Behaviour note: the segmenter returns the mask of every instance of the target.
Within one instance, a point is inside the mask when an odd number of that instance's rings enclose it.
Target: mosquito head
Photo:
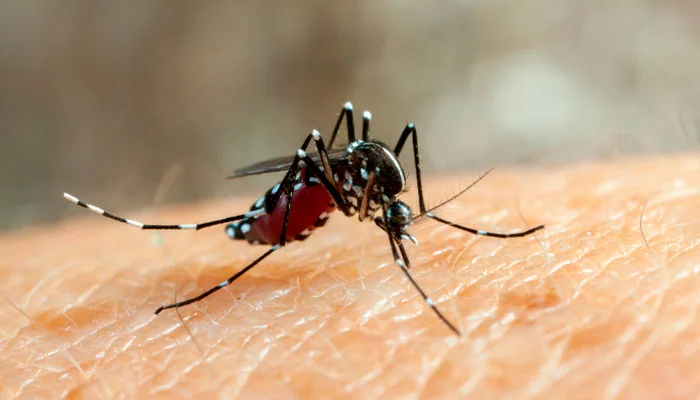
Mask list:
[[[387,208],[383,216],[375,218],[375,222],[379,227],[388,232],[396,239],[408,239],[415,242],[415,240],[408,232],[408,228],[413,222],[413,215],[410,207],[405,203],[395,199]]]

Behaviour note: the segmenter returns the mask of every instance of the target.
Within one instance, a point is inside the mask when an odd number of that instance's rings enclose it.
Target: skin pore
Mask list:
[[[420,246],[406,243],[414,277],[463,335],[458,338],[437,319],[394,263],[384,233],[371,222],[360,224],[337,213],[305,242],[290,243],[226,289],[190,306],[153,315],[158,306],[195,295],[227,278],[268,249],[228,240],[221,226],[194,232],[162,232],[163,246],[152,244],[153,232],[142,232],[87,212],[58,224],[0,236],[0,397],[177,398],[455,398],[459,397],[560,398],[690,398],[700,393],[700,180],[699,154],[662,156],[521,171],[500,167],[467,193],[434,214],[471,227],[499,232],[512,232],[543,223],[545,230],[529,237],[507,240],[476,236],[427,220],[410,227]],[[249,208],[251,197],[126,215],[145,222],[192,222],[223,217]],[[425,178],[429,206],[447,198],[450,190],[477,177],[472,173],[457,176]],[[417,208],[413,192],[403,199]]]

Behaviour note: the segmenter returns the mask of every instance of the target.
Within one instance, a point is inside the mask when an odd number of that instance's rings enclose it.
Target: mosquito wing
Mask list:
[[[283,171],[285,171],[289,169],[296,155],[276,158],[263,161],[235,170],[232,175],[225,179],[233,179],[248,176]],[[331,167],[345,162],[346,149],[345,146],[327,150]],[[320,165],[320,157],[318,153],[309,153],[309,156]],[[304,166],[304,161],[301,161],[299,165]]]

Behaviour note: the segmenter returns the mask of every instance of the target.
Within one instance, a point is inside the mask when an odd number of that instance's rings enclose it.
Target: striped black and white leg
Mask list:
[[[535,227],[519,232],[503,234],[505,233],[497,233],[481,230],[471,228],[453,223],[449,221],[442,218],[436,216],[430,212],[424,214],[430,218],[437,221],[455,228],[472,233],[472,234],[491,237],[502,238],[513,238],[526,236],[531,234],[542,229],[544,229],[545,225],[539,225]]]
[[[286,241],[286,233],[292,201],[291,197],[293,193],[293,186],[297,171],[299,170],[300,157],[297,155],[281,183],[275,186],[276,190],[271,190],[272,197],[274,198],[274,202],[271,207],[272,210],[283,193],[287,198],[287,207],[280,237],[277,243],[246,267],[226,280],[195,297],[178,302],[159,307],[155,312],[156,315],[167,309],[182,307],[201,300],[231,284],[279,248],[285,245]],[[227,234],[233,238],[238,234],[232,230],[241,228],[230,224],[227,228]],[[309,139],[304,143],[308,145]],[[265,207],[261,209],[265,213]],[[271,206],[269,204],[266,208]]]
[[[431,211],[443,205],[464,193],[491,171],[491,170],[480,176],[478,180],[468,187],[446,201],[437,206],[427,210],[425,204],[421,176],[421,167],[418,144],[417,131],[413,123],[409,123],[404,129],[394,149],[394,154],[399,155],[408,137],[412,135],[412,140],[417,183],[421,216],[425,216],[434,220],[461,230],[469,232],[476,235],[501,238],[513,238],[526,236],[544,228],[543,224],[524,231],[507,234],[490,232],[459,225],[452,222],[436,216]]]
[[[328,143],[328,148],[333,148],[333,146],[336,136],[344,118],[345,118],[347,122],[347,126],[348,144],[355,141],[355,134],[353,114],[353,106],[351,102],[346,102],[343,107],[331,135],[331,137]]]
[[[178,308],[198,301],[203,299],[234,282],[237,279],[255,266],[279,248],[279,245],[274,245],[263,254],[245,268],[238,272],[230,278],[213,287],[205,292],[195,297],[183,301],[159,307],[155,312],[156,315],[167,309]]]
[[[370,132],[370,124],[372,116],[370,112],[368,111],[364,111],[363,116],[362,137],[363,141],[368,141]]]
[[[401,242],[398,245],[401,250],[401,255],[397,250],[397,245],[395,239],[392,236],[387,230],[389,237],[390,244],[395,262],[401,269],[414,287],[420,294],[426,302],[445,325],[456,334],[461,336],[460,332],[439,310],[432,299],[425,293],[412,276],[409,270],[410,264],[404,248]]]
[[[228,279],[213,287],[198,296],[175,303],[159,307],[155,312],[156,315],[164,310],[184,306],[196,302],[205,298],[223,288],[231,284],[237,279],[255,266],[275,251],[286,244],[286,235],[292,204],[292,198],[294,191],[294,185],[297,173],[300,168],[299,164],[303,160],[306,165],[312,172],[324,185],[327,190],[330,186],[336,192],[331,194],[335,201],[339,202],[339,208],[344,209],[345,204],[337,190],[328,179],[325,174],[306,153],[304,149],[307,147],[312,139],[322,144],[316,146],[320,153],[325,151],[320,134],[315,130],[305,141],[301,148],[297,153],[285,177],[275,190],[271,191],[272,196],[264,196],[272,198],[271,203],[262,208],[254,210],[249,213],[265,213],[267,208],[274,209],[282,194],[287,197],[286,209],[280,236],[277,243],[246,267]],[[235,235],[235,232],[227,232],[230,236]],[[253,207],[258,207],[264,204],[257,204]]]
[[[264,214],[265,210],[256,210],[241,214],[220,219],[193,224],[147,224],[115,215],[91,204],[86,203],[67,193],[64,193],[64,197],[68,200],[81,207],[85,208],[105,217],[136,227],[143,230],[197,230],[238,220],[258,216]]]
[[[404,129],[394,149],[394,153],[399,156],[408,137],[412,135],[413,142],[414,162],[418,189],[420,212],[423,213],[426,211],[422,187],[420,158],[418,146],[417,131],[413,123],[408,123]]]
[[[349,205],[338,190],[335,184],[331,182],[321,169],[316,164],[311,157],[304,152],[300,150],[298,154],[304,161],[309,170],[318,178],[326,190],[331,196],[337,208],[346,215],[350,215]]]
[[[293,185],[295,176],[298,171],[298,166],[302,159],[309,171],[312,172],[321,183],[331,196],[338,209],[347,214],[347,204],[341,193],[338,191],[337,187],[328,158],[326,147],[322,138],[319,132],[314,129],[307,137],[298,151],[290,167],[281,184],[281,189],[265,200],[265,209],[269,211],[274,209],[279,199],[285,192],[285,185],[289,186]],[[316,163],[305,151],[313,140],[321,159],[322,169]]]
[[[263,254],[246,267],[218,285],[213,287],[199,295],[179,302],[159,307],[155,312],[156,315],[165,310],[185,306],[203,299],[223,288],[231,284],[275,251],[286,244],[286,234],[289,217],[291,210],[294,180],[299,167],[299,162],[300,158],[297,156],[291,166],[285,177],[278,187],[278,191],[284,194],[287,198],[287,205],[281,233],[277,243],[275,244]],[[238,229],[242,228],[230,225],[227,228],[227,233],[230,237],[235,238],[236,232],[229,232],[229,229]]]

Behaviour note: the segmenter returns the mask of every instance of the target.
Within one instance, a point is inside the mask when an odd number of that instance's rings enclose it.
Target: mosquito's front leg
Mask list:
[[[419,204],[420,212],[424,213],[426,210],[422,186],[421,173],[421,167],[418,144],[417,131],[413,123],[408,123],[404,129],[394,149],[394,153],[398,156],[402,150],[405,143],[409,136],[412,135],[414,159],[419,199]]]
[[[489,173],[492,170],[489,170],[481,176],[474,183],[451,198],[430,210],[427,210],[425,204],[421,178],[421,168],[418,144],[417,131],[413,123],[409,123],[404,129],[395,147],[394,152],[398,157],[408,137],[412,136],[414,159],[418,190],[419,202],[421,217],[422,215],[455,228],[469,232],[478,235],[502,238],[510,238],[526,236],[544,228],[543,224],[524,231],[508,234],[490,232],[483,230],[475,229],[460,225],[454,223],[436,216],[430,211],[441,206],[462,194]]]

